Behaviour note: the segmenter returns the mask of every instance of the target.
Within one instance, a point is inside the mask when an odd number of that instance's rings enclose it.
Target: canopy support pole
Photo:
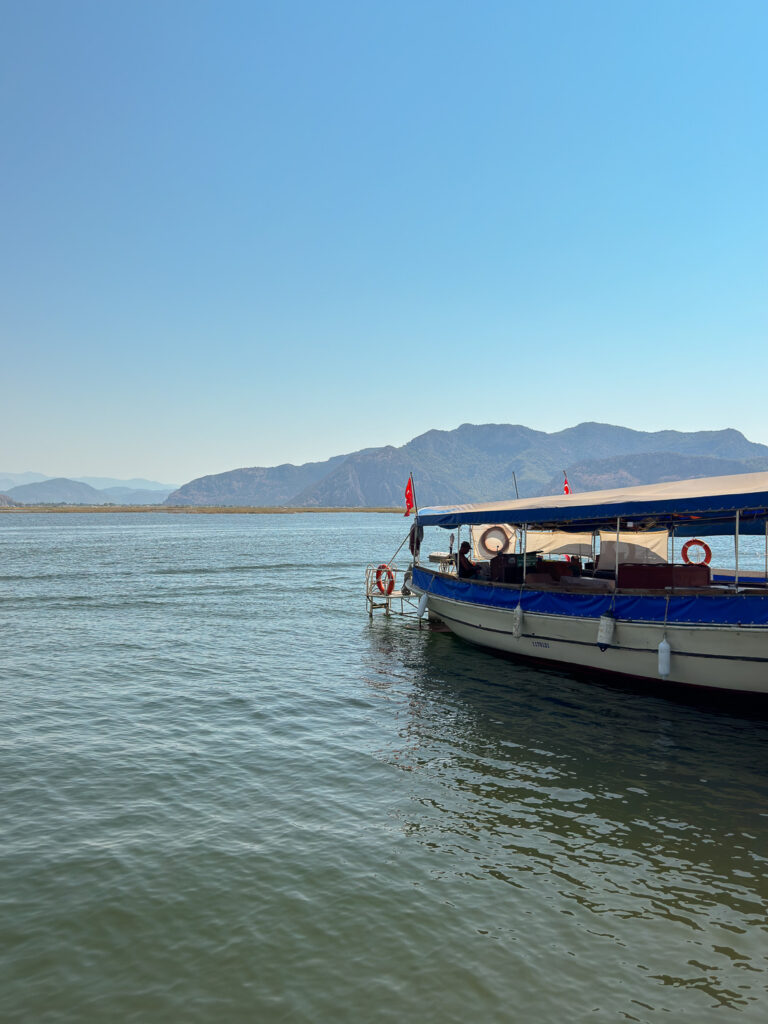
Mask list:
[[[413,496],[415,517],[413,526],[415,530],[415,540],[418,540],[418,531],[419,527],[418,516],[418,504],[416,496],[413,472],[411,470],[410,479]],[[414,564],[419,565],[419,557],[420,545],[417,544],[414,556]]]
[[[739,537],[740,515],[739,509],[737,510],[735,520],[735,532],[734,536],[735,544],[735,586],[738,590],[739,576]]]
[[[618,517],[616,523],[616,534],[615,557],[615,586],[618,587],[619,552],[620,534],[620,517]]]
[[[523,523],[522,530],[522,568],[521,585],[525,585],[526,567],[527,541],[527,533],[528,525]]]
[[[766,579],[768,582],[768,519],[766,519],[765,526],[765,573]]]

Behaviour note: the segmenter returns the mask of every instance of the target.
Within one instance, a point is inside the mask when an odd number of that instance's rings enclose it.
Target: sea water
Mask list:
[[[7,514],[0,517],[0,769],[2,821],[0,856],[0,1019],[4,1022],[363,1022],[764,1021],[768,1002],[768,712],[760,701],[596,681],[515,663],[401,619],[365,614],[363,567],[390,558],[408,526],[401,516],[368,514],[244,515]]]

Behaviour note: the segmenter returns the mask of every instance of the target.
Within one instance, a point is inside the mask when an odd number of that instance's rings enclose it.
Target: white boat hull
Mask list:
[[[737,691],[768,693],[768,626],[701,625],[667,624],[620,620],[616,622],[610,645],[598,646],[599,618],[525,612],[517,630],[513,611],[428,593],[427,608],[431,616],[440,620],[456,635],[475,644],[512,655],[555,663],[568,667],[611,672],[650,680]],[[665,636],[671,648],[669,676],[661,677],[659,673],[659,645]]]

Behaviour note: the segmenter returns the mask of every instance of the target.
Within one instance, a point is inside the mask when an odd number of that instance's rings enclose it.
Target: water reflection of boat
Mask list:
[[[486,656],[480,651],[388,626],[371,632],[370,668],[391,677],[399,697],[379,702],[389,714],[391,747],[378,750],[378,756],[402,776],[393,786],[389,810],[413,849],[411,863],[424,865],[416,890],[443,894],[448,908],[445,930],[459,946],[458,923],[483,930],[489,941],[473,966],[486,980],[524,975],[529,982],[516,992],[516,1018],[543,1021],[606,1019],[718,1019],[723,1013],[759,1021],[768,973],[764,953],[768,883],[764,869],[768,823],[763,812],[768,794],[765,769],[768,728],[764,701],[739,700],[737,716],[728,693],[683,691],[684,700],[665,701],[642,685],[585,687],[565,672],[543,670]],[[555,985],[557,990],[548,1004],[541,996]]]
[[[457,573],[454,562],[434,570],[414,560],[411,590],[423,597],[427,610],[465,640],[513,655],[642,678],[734,690],[768,693],[768,472],[491,503],[426,508],[418,511],[416,528],[436,526],[451,530],[472,529],[477,571],[472,577]],[[766,537],[766,571],[745,573],[739,566],[739,536],[757,533]],[[734,565],[729,571],[710,568],[707,544],[691,540],[695,536],[728,535],[734,537]],[[692,545],[705,555],[697,565],[686,558]],[[680,562],[675,562],[675,545],[686,539]]]

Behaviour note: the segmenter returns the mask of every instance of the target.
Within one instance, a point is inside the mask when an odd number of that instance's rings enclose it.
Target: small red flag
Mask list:
[[[564,494],[569,495],[571,491],[569,483],[567,477],[567,475],[564,470]]]
[[[412,509],[415,508],[412,477],[409,477],[405,490],[405,494],[406,510],[404,514],[407,517]]]

